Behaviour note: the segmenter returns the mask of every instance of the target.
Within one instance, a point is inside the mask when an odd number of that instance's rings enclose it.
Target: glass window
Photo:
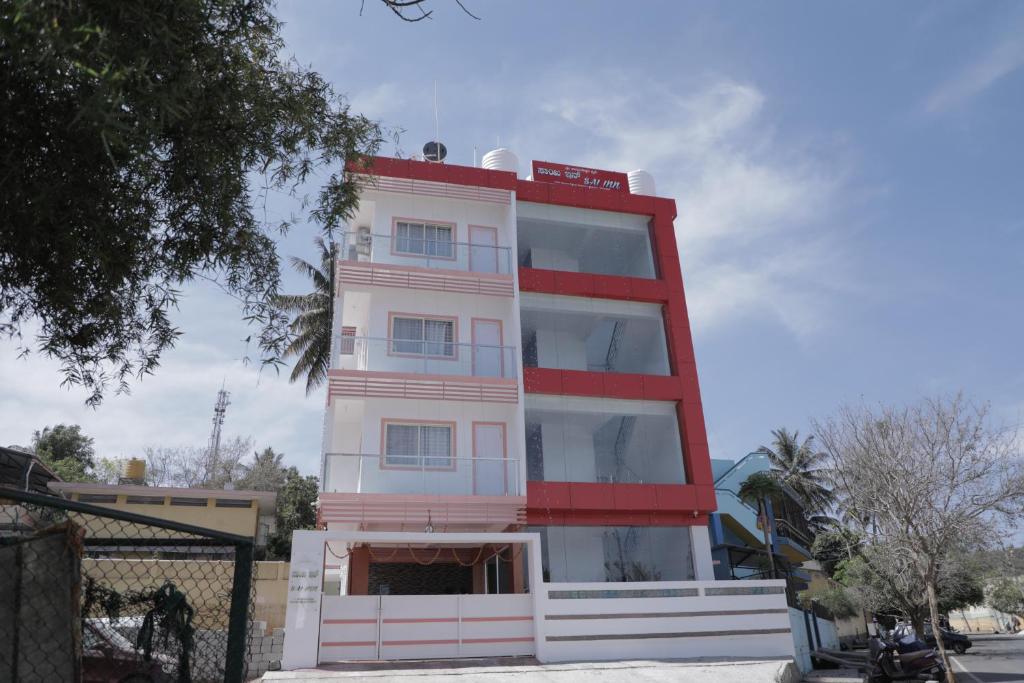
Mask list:
[[[531,527],[528,531],[539,531],[541,536],[544,580],[552,582],[616,582],[693,580],[694,576],[689,527],[572,526],[550,526],[546,527]]]
[[[343,326],[341,334],[340,355],[354,355],[355,349],[355,345],[356,327],[352,326]]]
[[[403,222],[396,223],[395,240],[395,251],[399,253],[448,258],[454,258],[453,226],[436,224]]]
[[[455,320],[406,317],[394,316],[392,320],[392,353],[399,353],[451,358],[455,356],[454,333]]]
[[[446,468],[452,466],[452,429],[450,425],[431,425],[387,423],[385,427],[385,464],[392,466],[401,466],[435,468]]]

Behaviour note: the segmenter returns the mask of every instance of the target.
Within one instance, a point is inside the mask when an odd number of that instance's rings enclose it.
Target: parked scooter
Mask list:
[[[892,633],[888,633],[875,621],[875,635],[869,639],[869,657],[864,683],[888,683],[892,681],[918,680],[923,681],[943,680],[945,676],[945,669],[935,648],[930,648],[917,638],[912,625],[900,623]]]

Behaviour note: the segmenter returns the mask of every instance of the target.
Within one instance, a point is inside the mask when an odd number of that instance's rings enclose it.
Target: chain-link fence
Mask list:
[[[0,489],[0,681],[116,681],[120,683],[244,681],[246,674],[246,645],[251,622],[253,539],[43,495]]]

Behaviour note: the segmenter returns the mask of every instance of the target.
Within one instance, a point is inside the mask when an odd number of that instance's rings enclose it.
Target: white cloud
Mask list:
[[[120,458],[138,456],[146,446],[202,446],[208,442],[215,399],[223,381],[231,395],[223,432],[227,436],[253,436],[256,448],[271,447],[286,453],[287,462],[310,474],[318,470],[324,394],[306,397],[302,385],[289,385],[285,369],[281,375],[245,365],[224,348],[235,344],[215,344],[204,341],[233,340],[238,336],[208,334],[210,330],[188,330],[176,348],[165,355],[155,375],[132,383],[131,395],[109,395],[96,410],[83,405],[86,394],[80,388],[60,389],[59,364],[36,353],[20,360],[11,341],[0,342],[0,384],[10,389],[0,397],[0,444],[29,445],[33,430],[60,423],[80,424],[86,434],[94,438],[98,457]],[[240,317],[229,300],[211,300],[204,296],[192,312],[210,320],[210,328]]]
[[[542,84],[531,99],[543,102],[542,134],[515,140],[516,150],[611,169],[645,168],[654,174],[660,195],[676,198],[679,213],[676,228],[694,327],[698,334],[758,316],[771,318],[799,337],[809,336],[826,324],[832,293],[847,286],[843,275],[848,266],[836,256],[837,224],[848,174],[846,161],[826,145],[779,141],[767,119],[768,97],[754,85],[723,78],[686,90],[630,73],[596,74],[593,79],[565,78]]]
[[[373,87],[350,94],[349,101],[353,112],[363,115],[372,120],[386,119],[390,116],[399,112],[406,102],[404,91],[396,83],[384,82]]]
[[[965,65],[939,86],[930,94],[925,103],[926,110],[931,113],[941,112],[956,106],[980,94],[991,87],[998,81],[1018,70],[1024,65],[1024,37],[1022,33],[1024,22],[1016,22],[1017,26],[1011,35],[997,42],[986,52],[975,60]]]

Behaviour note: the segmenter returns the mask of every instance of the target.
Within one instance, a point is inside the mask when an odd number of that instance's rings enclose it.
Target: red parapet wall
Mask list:
[[[538,481],[530,481],[527,485],[527,522],[533,524],[626,526],[631,525],[673,526],[707,525],[707,515],[716,509],[713,487],[688,484],[624,484]]]

